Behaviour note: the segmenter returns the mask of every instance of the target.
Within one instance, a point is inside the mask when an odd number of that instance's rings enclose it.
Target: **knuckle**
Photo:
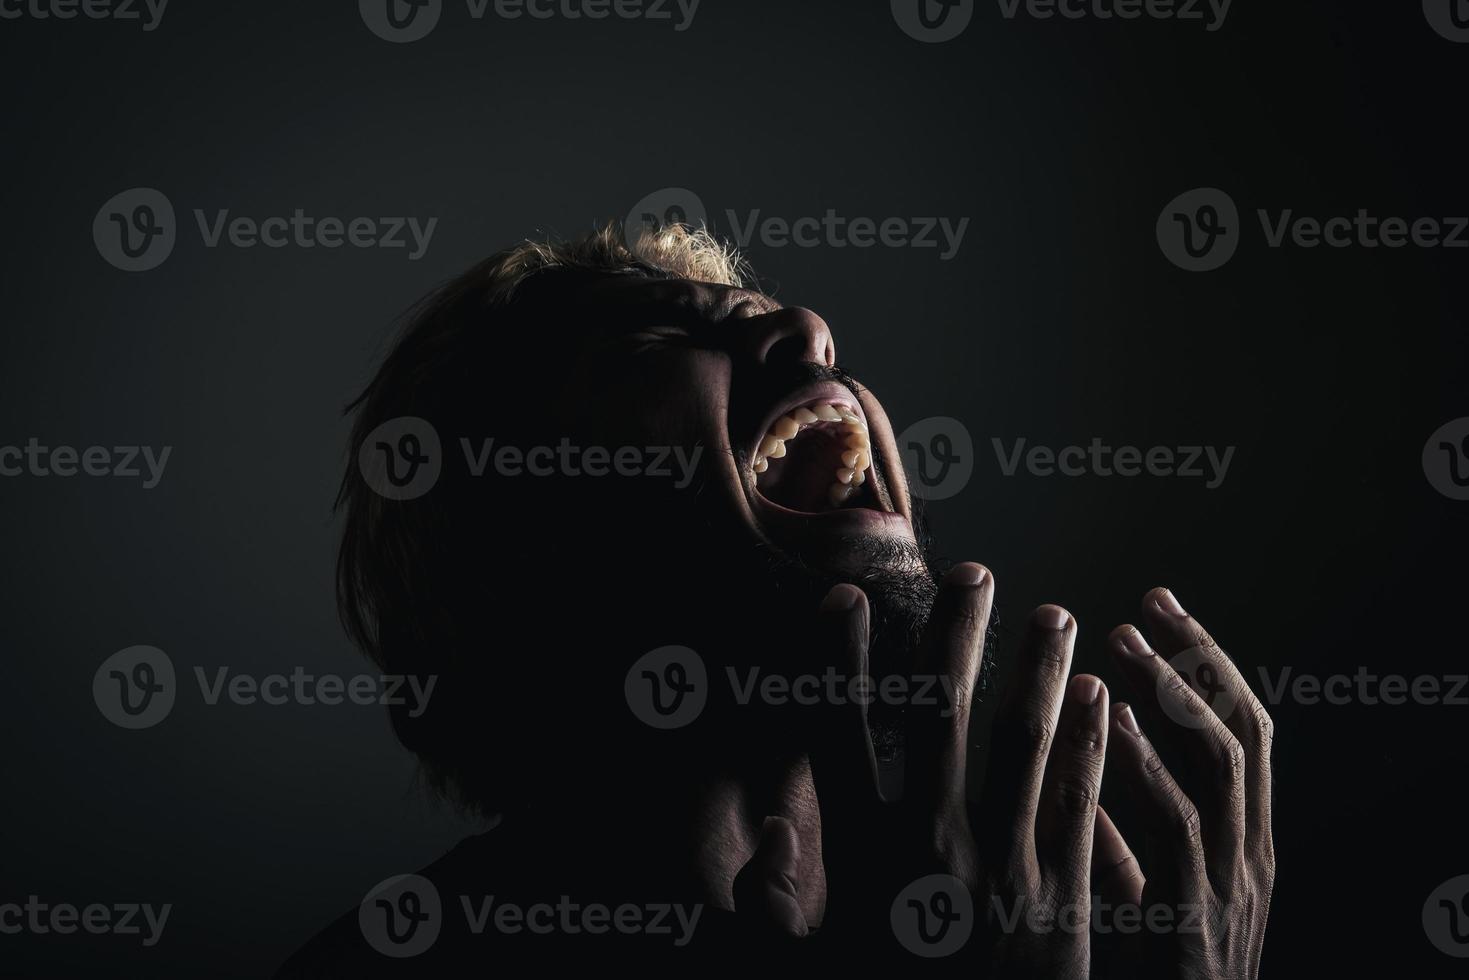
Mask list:
[[[1247,757],[1243,745],[1234,737],[1225,734],[1216,747],[1215,757],[1221,783],[1228,785],[1243,784],[1247,763]]]
[[[1186,701],[1192,700],[1193,692],[1184,677],[1176,670],[1171,670],[1162,677],[1162,688],[1165,693],[1173,698]]]
[[[1090,780],[1083,777],[1075,777],[1060,781],[1057,786],[1057,799],[1059,807],[1064,814],[1074,817],[1084,817],[1095,811],[1099,801],[1099,788],[1094,780]]]
[[[1163,782],[1168,775],[1165,765],[1158,753],[1150,749],[1144,756],[1142,760],[1142,768],[1144,773],[1152,782]]]
[[[1056,641],[1036,643],[1030,655],[1030,660],[1036,672],[1044,678],[1053,678],[1065,675],[1067,668],[1067,653],[1063,643]]]
[[[1169,824],[1174,834],[1183,842],[1194,842],[1201,839],[1202,830],[1199,812],[1192,802],[1186,799],[1175,799],[1169,813]]]
[[[1273,743],[1275,728],[1273,720],[1263,706],[1257,700],[1247,707],[1247,720],[1251,734],[1257,746],[1268,753]]]
[[[1052,727],[1037,712],[1027,711],[1008,725],[1008,737],[1017,748],[1035,757],[1042,757],[1048,753],[1053,737]]]
[[[1068,747],[1078,754],[1085,756],[1098,756],[1103,753],[1105,746],[1102,729],[1087,726],[1071,729],[1067,734],[1065,740]]]

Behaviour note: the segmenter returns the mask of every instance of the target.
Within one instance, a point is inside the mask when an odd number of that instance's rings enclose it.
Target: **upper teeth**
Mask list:
[[[786,455],[786,442],[794,438],[802,428],[819,422],[841,422],[847,434],[840,467],[836,470],[828,498],[834,506],[840,506],[866,481],[865,472],[870,467],[872,455],[868,428],[859,415],[846,404],[818,404],[800,408],[776,419],[760,443],[752,469],[756,476],[767,471],[770,458],[779,459]]]

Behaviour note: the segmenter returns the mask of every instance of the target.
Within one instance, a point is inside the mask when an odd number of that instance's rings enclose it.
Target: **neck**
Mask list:
[[[777,761],[770,754],[750,753],[747,745],[737,761],[731,753],[692,778],[670,779],[668,772],[690,771],[685,764],[645,764],[633,776],[625,771],[583,781],[568,804],[526,818],[517,837],[529,836],[533,841],[528,851],[544,864],[546,872],[573,886],[613,895],[634,888],[650,895],[650,900],[692,902],[733,911],[733,881],[755,852],[766,816],[784,817],[795,827],[800,844],[799,901],[808,921],[818,923],[825,907],[825,883],[821,860],[820,819],[808,761],[803,756]],[[758,766],[750,762],[752,755],[766,760]]]

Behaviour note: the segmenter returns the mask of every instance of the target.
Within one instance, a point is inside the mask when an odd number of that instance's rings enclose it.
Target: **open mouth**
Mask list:
[[[779,508],[807,515],[863,508],[886,512],[873,463],[874,452],[867,423],[856,404],[828,397],[813,400],[785,411],[772,422],[751,456],[752,479],[758,495]]]

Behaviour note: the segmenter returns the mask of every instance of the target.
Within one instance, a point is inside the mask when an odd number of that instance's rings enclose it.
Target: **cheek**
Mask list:
[[[729,360],[716,352],[680,350],[649,351],[616,363],[605,363],[587,373],[571,388],[568,404],[574,406],[574,430],[597,444],[611,446],[725,446],[728,440],[726,423],[729,388]]]

